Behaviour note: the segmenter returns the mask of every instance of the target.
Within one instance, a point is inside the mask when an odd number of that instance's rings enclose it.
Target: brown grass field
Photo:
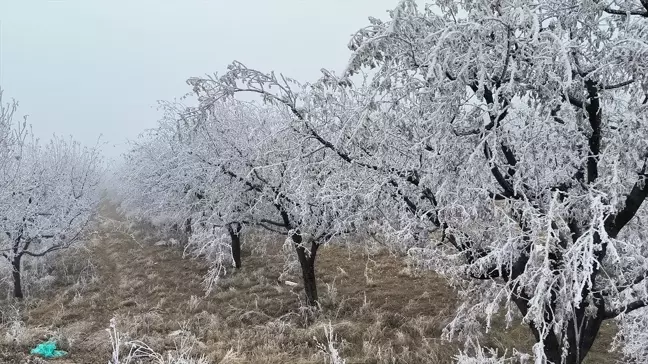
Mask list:
[[[110,224],[99,224],[98,232],[87,248],[62,258],[56,266],[56,278],[49,287],[36,291],[21,304],[7,299],[0,300],[3,321],[0,330],[0,363],[37,363],[42,361],[27,354],[31,347],[45,339],[54,338],[70,353],[66,358],[52,361],[60,364],[107,363],[112,352],[107,330],[111,318],[115,317],[118,330],[127,338],[140,340],[159,353],[181,351],[195,358],[203,356],[206,363],[325,363],[329,359],[321,345],[326,343],[325,328],[329,322],[335,332],[337,344],[346,363],[451,363],[461,345],[440,340],[442,329],[452,315],[456,305],[454,293],[443,278],[428,272],[412,272],[404,260],[384,252],[370,255],[334,246],[322,248],[318,256],[317,271],[322,311],[315,314],[301,307],[301,286],[289,286],[278,280],[283,270],[283,258],[280,244],[268,246],[265,253],[251,253],[249,246],[244,247],[243,268],[228,273],[218,288],[206,297],[200,282],[207,271],[206,264],[195,259],[183,258],[181,248],[155,245],[142,228],[133,235],[110,228]],[[507,331],[500,324],[479,343],[496,348],[501,352],[515,348],[528,352],[532,344],[529,330],[521,324]],[[607,325],[586,363],[614,363],[619,361],[619,354],[607,352],[615,329]],[[288,280],[301,282],[296,275]]]

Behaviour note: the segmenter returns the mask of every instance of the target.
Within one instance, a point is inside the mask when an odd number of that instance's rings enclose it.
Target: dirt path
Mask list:
[[[33,302],[34,307],[26,311],[25,324],[29,327],[43,328],[40,336],[54,336],[64,342],[70,353],[65,363],[91,363],[104,362],[108,359],[98,361],[98,357],[108,358],[110,343],[107,331],[111,318],[116,318],[118,326],[122,332],[140,333],[157,338],[150,345],[162,348],[173,344],[172,340],[159,340],[177,331],[180,326],[179,320],[186,316],[189,303],[204,295],[200,282],[207,268],[195,260],[183,259],[181,251],[177,248],[152,244],[141,231],[123,232],[126,225],[110,216],[105,216],[87,250],[80,253],[75,259],[87,261],[87,265],[94,271],[90,279],[53,293],[48,297]]]

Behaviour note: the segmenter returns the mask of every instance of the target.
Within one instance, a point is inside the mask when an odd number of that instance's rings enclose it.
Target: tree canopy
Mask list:
[[[459,289],[463,302],[445,332],[449,338],[472,340],[489,327],[497,312],[506,311],[505,322],[511,326],[520,317],[536,338],[533,354],[536,362],[580,363],[588,353],[604,320],[619,318],[626,341],[646,327],[642,317],[631,314],[648,303],[645,277],[648,273],[645,200],[648,193],[648,3],[642,0],[607,1],[504,0],[436,1],[422,9],[412,0],[401,0],[386,22],[370,17],[370,24],[356,33],[348,43],[353,55],[341,76],[324,69],[322,78],[312,83],[301,83],[273,72],[257,71],[235,61],[224,74],[189,79],[199,106],[180,108],[149,142],[151,153],[139,148],[136,153],[152,155],[144,164],[150,173],[133,178],[155,178],[138,188],[152,194],[160,183],[173,183],[159,191],[174,194],[175,202],[188,198],[188,190],[202,195],[200,213],[216,225],[234,222],[277,228],[293,240],[298,252],[314,258],[317,242],[346,234],[380,234],[423,266],[445,275]],[[242,92],[257,95],[263,103],[242,102],[234,97]],[[188,207],[196,204],[183,202],[182,208],[164,208],[189,218]],[[626,355],[642,358],[642,348],[626,345]],[[168,204],[165,196],[157,195],[150,200]],[[310,236],[311,247],[304,245],[303,234]],[[160,160],[157,168],[149,160]]]

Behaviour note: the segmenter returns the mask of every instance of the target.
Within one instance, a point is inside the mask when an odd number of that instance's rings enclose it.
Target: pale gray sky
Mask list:
[[[53,134],[71,135],[86,144],[93,144],[101,133],[109,144],[105,149],[107,155],[115,156],[125,150],[125,139],[133,139],[143,130],[154,126],[158,117],[155,107],[157,99],[171,100],[191,90],[184,82],[188,77],[223,71],[234,58],[254,68],[279,71],[303,81],[317,79],[321,67],[341,71],[351,54],[345,45],[356,30],[368,24],[367,16],[387,18],[386,10],[396,7],[398,0],[85,0],[63,1],[27,0],[0,0],[0,87],[5,90],[5,96],[18,99],[22,113],[29,114],[29,120],[38,136],[46,138]]]

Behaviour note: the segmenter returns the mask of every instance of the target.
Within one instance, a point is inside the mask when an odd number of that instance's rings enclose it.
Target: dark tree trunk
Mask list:
[[[23,299],[23,294],[21,278],[21,261],[22,255],[18,255],[13,258],[12,262],[12,272],[14,287],[14,297],[19,299]]]
[[[569,347],[564,362],[562,360],[563,351],[566,345],[558,339],[552,332],[544,341],[545,347],[545,351],[548,361],[558,364],[581,364],[589,352],[598,334],[601,324],[603,320],[595,318],[593,324],[585,324],[583,328],[585,332],[581,332],[580,340],[577,340],[576,332],[573,324],[570,324],[566,334]]]
[[[542,340],[544,345],[544,352],[548,361],[557,364],[580,364],[585,359],[597,337],[599,331],[604,320],[605,309],[603,305],[597,305],[597,313],[596,317],[587,317],[584,310],[587,306],[584,302],[582,307],[576,310],[575,322],[573,321],[569,324],[565,333],[566,337],[566,342],[558,338],[552,331],[547,337],[542,339],[534,324],[530,322],[530,327],[537,341]],[[519,299],[516,303],[523,315],[526,315],[526,300]],[[563,353],[566,344],[568,345],[567,354],[563,362]],[[580,330],[580,337],[578,334],[578,330]]]
[[[189,243],[189,239],[192,233],[192,220],[193,219],[189,218],[185,220],[184,224],[184,228],[181,234],[181,241],[183,245],[187,245]]]
[[[231,246],[233,261],[234,259],[235,268],[241,268],[242,264],[241,259],[241,250],[240,233],[242,228],[241,224],[237,223],[227,224],[227,228],[231,239]]]
[[[312,242],[311,245],[310,255],[308,253],[303,245],[303,238],[299,230],[294,228],[290,221],[290,217],[280,204],[275,204],[275,206],[279,212],[282,218],[282,220],[287,231],[292,231],[291,238],[295,247],[302,272],[302,276],[304,285],[304,289],[306,296],[306,301],[309,306],[318,306],[318,296],[315,275],[315,267],[316,255],[319,244]]]
[[[189,218],[185,220],[184,227],[184,233],[188,236],[190,236],[192,233],[192,220],[193,219]]]
[[[316,254],[319,245],[313,241],[309,255],[306,249],[302,244],[303,238],[298,232],[291,236],[294,243],[301,269],[305,293],[306,295],[306,301],[309,306],[317,306],[318,300],[318,295],[316,282],[315,269]]]
[[[580,308],[577,312],[576,325],[572,322],[568,326],[566,334],[568,347],[565,359],[564,364],[581,364],[589,352],[597,336],[603,321],[602,312],[601,310],[596,317],[585,317],[584,310]],[[550,345],[546,346],[545,352],[549,361],[556,363],[561,363],[565,343],[561,342],[553,334],[547,339],[550,339]],[[581,330],[579,338],[577,329]]]

